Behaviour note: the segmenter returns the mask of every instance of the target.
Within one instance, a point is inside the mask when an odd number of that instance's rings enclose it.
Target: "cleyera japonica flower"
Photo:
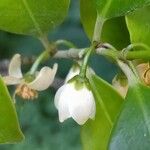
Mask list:
[[[112,83],[113,87],[117,90],[120,95],[125,98],[127,94],[128,88],[128,82],[126,77],[122,75],[123,76],[119,75],[116,75],[113,80]]]
[[[47,89],[52,83],[54,79],[55,75],[57,71],[58,65],[56,64],[55,63],[52,69],[49,67],[44,67],[38,72],[34,75],[27,74],[23,76],[21,69],[21,58],[20,54],[15,54],[11,60],[9,65],[8,76],[3,77],[4,81],[7,85],[18,85],[15,94],[16,94],[20,96],[24,99],[33,99],[37,97],[37,91],[42,91]]]
[[[79,76],[75,76],[75,77],[58,89],[58,90],[55,96],[55,105],[58,110],[59,117],[59,121],[62,122],[67,119],[71,117],[80,125],[83,125],[89,118],[94,119],[96,110],[95,102],[93,94],[90,88],[90,86],[87,80],[85,81],[81,81]]]
[[[69,71],[69,72],[65,80],[65,84],[66,83],[71,79],[77,75],[78,75],[80,71],[80,67],[79,64],[74,64]]]
[[[66,77],[65,82],[66,83],[71,79],[77,75],[79,75],[80,71],[80,67],[81,63],[79,62],[77,63],[75,63],[71,68],[69,71],[69,72]],[[95,74],[94,70],[88,66],[86,76],[88,76],[92,74]]]

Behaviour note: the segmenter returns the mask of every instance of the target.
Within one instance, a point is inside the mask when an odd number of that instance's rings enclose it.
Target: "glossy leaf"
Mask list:
[[[127,0],[122,1],[118,0],[89,0],[91,1],[84,0],[80,0],[81,19],[82,21],[83,26],[86,32],[90,38],[91,39],[93,35],[94,27],[95,29],[96,19],[99,18],[99,20],[107,20],[116,17],[123,16],[127,14],[132,11],[134,11],[140,8],[146,7],[146,6],[150,5],[150,0],[133,0],[135,1]],[[106,32],[111,33],[109,32],[114,30],[113,29],[114,27],[118,29],[118,31],[114,33],[114,32],[111,32],[112,36],[113,34],[115,38],[117,36],[115,35],[117,32],[121,34],[120,35],[126,35],[124,36],[120,36],[117,38],[121,37],[121,39],[117,41],[121,41],[127,34],[126,29],[125,34],[123,32],[122,27],[124,28],[125,26],[126,25],[122,26],[116,22],[114,26],[110,25],[110,31],[106,29]],[[100,21],[102,22],[104,21]],[[111,40],[113,40],[112,38]]]
[[[84,150],[106,150],[109,138],[110,133],[114,122],[119,111],[122,103],[123,103],[123,98],[113,89],[111,85],[110,85],[106,82],[97,76],[95,75],[94,75],[90,78],[90,82],[96,101],[96,116],[94,121],[90,120],[82,127],[81,136]]]
[[[121,17],[117,18],[106,21],[103,27],[102,35],[101,36],[101,40],[102,42],[106,42],[111,44],[117,48],[119,50],[121,50],[128,45],[129,45],[130,41],[129,33],[128,32],[125,21],[124,17]]]
[[[1,0],[0,5],[0,29],[3,30],[10,32],[21,34],[25,34],[37,36],[42,36],[50,30],[52,30],[59,24],[63,21],[65,16],[66,16],[69,4],[69,0],[12,0]]]
[[[111,19],[105,22],[104,25],[102,32],[102,36],[101,38],[102,42],[106,42],[111,44],[115,46],[116,48],[121,49],[125,47],[130,43],[129,36],[125,21],[124,17],[118,17],[120,18]],[[94,30],[97,14],[95,8],[94,10],[94,5],[91,3],[93,2],[92,0],[88,1],[86,1],[86,6],[85,4],[85,0],[80,0],[80,5],[81,19],[84,29],[88,36],[91,41],[92,39]]]
[[[85,0],[80,0],[80,11],[81,21],[83,25],[85,31],[90,39],[92,39],[93,34],[96,20],[97,16],[97,14],[96,9],[94,4],[94,0],[87,0],[89,1]]]
[[[123,106],[123,108],[117,121],[112,132],[112,133],[109,146],[109,150],[149,150],[150,146],[150,88],[143,85],[139,83],[135,84],[135,85],[130,87],[125,102]]]
[[[2,80],[1,76],[0,79],[0,143],[4,144],[5,143],[16,143],[21,141],[25,138],[24,137],[20,129],[18,121],[17,116],[14,105],[10,96],[8,92],[7,88]]]
[[[89,15],[89,20],[92,20],[92,16],[98,15],[100,17],[106,20],[109,19],[116,17],[123,16],[140,8],[142,8],[146,6],[150,5],[150,0],[121,0],[89,0],[91,1],[84,0],[80,0],[81,8],[81,13],[85,12],[91,15]],[[86,12],[86,10],[90,10],[88,13],[88,11]],[[85,13],[84,15],[86,15]]]
[[[139,10],[135,12],[130,15],[126,16],[126,20],[130,35],[131,41],[133,43],[144,43],[150,46],[150,14],[149,16],[150,12],[150,7],[146,7],[144,8]]]
[[[98,13],[98,15],[102,17],[102,18],[109,19],[115,17],[122,16],[126,15],[126,14],[136,10],[139,8],[140,8],[150,5],[150,0],[93,0],[95,1],[96,9]]]

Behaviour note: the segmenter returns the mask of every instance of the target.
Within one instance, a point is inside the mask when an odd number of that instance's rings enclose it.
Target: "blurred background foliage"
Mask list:
[[[80,126],[78,125],[71,119],[68,120],[63,123],[59,123],[58,118],[57,110],[54,106],[54,99],[55,89],[51,88],[44,92],[39,94],[39,98],[35,101],[24,101],[21,99],[17,99],[17,103],[16,105],[18,113],[21,126],[26,138],[22,143],[14,145],[1,145],[0,150],[81,150],[82,148],[80,140]],[[79,47],[85,47],[89,45],[89,41],[83,30],[80,20],[79,5],[79,1],[73,0],[71,4],[69,13],[64,23],[60,26],[52,33],[49,34],[49,40],[54,41],[58,39],[66,39],[71,41]],[[30,55],[36,56],[40,53],[43,48],[41,44],[38,40],[28,36],[17,35],[0,31],[0,59],[11,58],[15,53],[19,53],[24,56],[32,56]],[[94,68],[95,72],[105,79],[110,82],[114,76],[116,72],[117,68],[112,64],[102,57],[93,56],[90,61],[90,65]],[[57,76],[64,79],[72,64],[72,61],[66,60],[56,60],[59,64],[59,70]],[[45,64],[52,66],[55,60],[49,61]],[[26,70],[29,66],[22,68]]]

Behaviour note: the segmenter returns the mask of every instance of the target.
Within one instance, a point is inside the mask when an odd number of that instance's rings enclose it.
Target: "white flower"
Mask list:
[[[73,65],[69,71],[69,72],[65,80],[65,84],[66,83],[71,79],[77,75],[79,74],[80,70],[80,66],[78,64],[74,64],[76,65]]]
[[[69,72],[66,78],[64,83],[66,83],[71,79],[77,75],[79,75],[80,71],[80,68],[81,62],[78,62],[78,64],[74,64],[69,71]],[[92,68],[88,67],[87,70],[86,76],[88,77],[89,75],[94,74],[95,74],[94,70]]]
[[[80,83],[80,85],[78,88],[78,83],[75,82],[77,81],[73,81],[70,83],[68,83],[59,88],[55,96],[55,105],[58,110],[60,123],[67,119],[71,117],[79,124],[81,125],[85,123],[89,118],[94,119],[95,115],[96,108],[95,103],[94,97],[91,91],[87,86],[85,83]]]
[[[26,98],[29,99],[35,96],[36,94],[34,96],[35,91],[42,91],[48,88],[52,83],[54,79],[55,75],[57,71],[58,65],[56,64],[55,63],[52,70],[50,67],[43,67],[35,76],[34,78],[33,76],[31,81],[28,81],[28,78],[24,77],[23,76],[21,69],[21,58],[20,54],[15,54],[11,60],[9,65],[8,76],[3,77],[4,81],[7,85],[14,85],[18,84],[19,85],[17,90],[16,90],[18,93],[21,92],[20,95],[24,97],[22,98]],[[21,90],[23,91],[20,91]]]
[[[123,75],[121,79],[121,75],[119,79],[118,76],[119,75],[116,75],[113,80],[112,83],[113,87],[117,90],[120,95],[125,98],[127,94],[128,89],[128,85],[127,81],[126,77],[125,79]]]

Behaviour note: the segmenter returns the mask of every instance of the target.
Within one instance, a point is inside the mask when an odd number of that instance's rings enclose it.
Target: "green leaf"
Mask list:
[[[70,0],[12,0],[1,0],[0,5],[0,29],[6,31],[20,34],[24,34],[38,36],[42,36],[48,32],[48,31],[52,30],[59,24],[63,21],[67,13],[69,5]]]
[[[135,12],[130,15],[126,16],[127,27],[128,27],[130,35],[131,41],[133,43],[142,43],[146,44],[150,46],[150,29],[149,31],[150,25],[150,7],[146,7],[144,8],[139,10]]]
[[[20,129],[18,121],[17,116],[14,105],[6,87],[1,77],[0,78],[0,143],[4,144],[5,143],[16,143],[21,141],[25,138],[24,137]]]
[[[87,0],[89,1],[85,0],[80,0],[80,11],[81,21],[83,25],[85,31],[90,39],[92,39],[93,34],[96,20],[97,16],[97,14],[94,3],[94,0]]]
[[[138,9],[139,8],[140,8],[150,5],[150,0],[121,0],[123,1],[119,0],[93,0],[95,1],[96,9],[98,13],[98,14],[101,18],[108,19],[120,16],[123,16],[132,11],[134,11]]]
[[[89,0],[91,1],[84,0],[80,0],[80,6],[81,18],[83,26],[86,32],[90,38],[91,39],[93,35],[94,30],[96,23],[96,19],[98,24],[99,21],[101,24],[107,20],[112,18],[117,17],[123,16],[131,12],[143,7],[150,5],[150,0],[133,0],[135,1],[130,0],[126,0],[122,1],[118,0]],[[120,33],[118,39],[121,37],[121,39],[117,41],[122,41],[123,37],[125,37],[127,34],[128,36],[127,30],[122,30],[122,26],[124,28],[126,28],[125,23],[123,26],[119,24],[121,23],[116,22],[115,25],[111,26],[113,25],[110,25],[110,30],[109,28],[107,29],[106,30],[107,33],[111,33],[111,35],[114,35],[114,39],[116,37],[117,37],[116,33],[118,32]],[[109,31],[113,31],[115,26],[115,29],[118,29],[118,31],[114,33]],[[122,32],[125,31],[125,34]],[[97,30],[95,31],[98,31],[98,29],[96,28]],[[102,32],[98,33],[101,34],[101,33]],[[124,35],[126,35],[125,36],[121,36]],[[111,22],[109,23],[111,24]],[[112,38],[111,40],[113,40]]]
[[[84,125],[81,132],[81,136],[84,150],[106,150],[109,138],[110,133],[114,122],[119,111],[122,103],[123,103],[123,98],[114,90],[112,86],[97,76],[95,75],[94,75],[90,78],[90,82],[96,101],[96,116],[94,121],[90,120]]]
[[[120,18],[111,19],[105,22],[103,27],[101,40],[102,42],[106,42],[111,44],[115,46],[116,48],[121,49],[127,46],[130,42],[129,34],[126,25],[124,17],[118,17]],[[97,15],[92,3],[92,0],[88,1],[84,0],[80,0],[80,5],[81,19],[84,29],[88,36],[90,40],[92,40],[95,24]],[[85,4],[86,2],[86,6]]]
[[[115,46],[118,50],[120,50],[127,46],[128,44],[129,46],[130,40],[129,34],[128,32],[125,21],[124,17],[121,17],[117,18],[106,21],[103,27],[101,38],[101,39],[102,42],[106,42],[111,44]]]
[[[149,150],[150,146],[150,88],[143,85],[139,83],[137,83],[130,87],[124,104],[122,110],[114,127],[112,133],[111,138],[109,144],[109,150]]]

